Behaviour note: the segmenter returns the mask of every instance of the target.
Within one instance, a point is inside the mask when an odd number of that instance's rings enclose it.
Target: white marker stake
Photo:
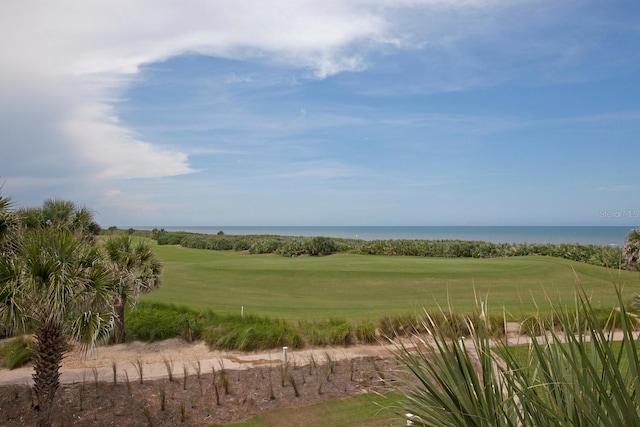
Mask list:
[[[286,367],[287,363],[287,355],[288,347],[284,346],[286,347],[282,347],[283,353],[283,363]]]

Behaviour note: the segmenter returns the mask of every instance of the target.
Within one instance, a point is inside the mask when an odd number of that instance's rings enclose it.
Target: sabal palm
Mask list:
[[[163,265],[156,257],[150,245],[144,241],[135,242],[130,236],[123,235],[109,238],[105,243],[105,249],[114,281],[115,295],[114,308],[116,315],[116,324],[114,334],[114,342],[121,343],[126,339],[124,322],[125,318],[125,308],[127,304],[135,305],[139,298],[140,294],[148,292],[160,286],[160,273]]]
[[[46,228],[63,229],[78,235],[83,239],[93,243],[100,230],[99,225],[95,222],[93,212],[87,207],[76,205],[73,201],[57,199],[48,199],[43,202],[42,206],[38,207],[22,208],[19,212],[23,226],[30,229],[41,228]]]
[[[0,193],[0,255],[4,256],[4,252],[10,248],[14,235],[17,230],[18,222],[17,217],[13,209],[13,203],[11,198],[4,196]]]
[[[623,253],[625,258],[626,264],[628,270],[640,270],[640,229],[634,229],[628,234],[626,242],[623,249]]]
[[[25,233],[14,255],[0,258],[0,320],[18,330],[28,325],[33,330],[36,341],[34,371],[34,390],[37,398],[41,425],[51,425],[54,396],[59,385],[59,368],[69,340],[78,340],[85,349],[108,337],[113,327],[114,316],[111,308],[112,294],[110,275],[97,248],[85,245],[74,235],[65,230],[35,230]]]

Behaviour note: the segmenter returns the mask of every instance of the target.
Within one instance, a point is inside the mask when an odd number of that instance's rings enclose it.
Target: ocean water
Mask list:
[[[624,226],[158,226],[142,227],[138,226],[133,228],[143,229],[163,228],[168,231],[183,231],[208,234],[215,234],[220,231],[232,235],[274,235],[311,237],[320,236],[342,238],[352,238],[366,240],[408,239],[431,240],[473,240],[497,243],[570,243],[591,244],[603,246],[623,246],[628,234],[634,227]]]

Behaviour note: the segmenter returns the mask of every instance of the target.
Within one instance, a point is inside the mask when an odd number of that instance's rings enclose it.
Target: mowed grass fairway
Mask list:
[[[143,297],[145,301],[172,303],[222,313],[239,314],[243,305],[245,314],[264,315],[275,318],[321,320],[336,318],[351,320],[377,320],[382,316],[435,308],[439,305],[446,307],[449,301],[456,312],[471,312],[475,306],[474,292],[483,299],[488,295],[490,311],[501,314],[503,306],[516,317],[536,312],[535,302],[546,308],[545,296],[572,304],[575,284],[579,281],[597,307],[612,307],[615,302],[614,282],[620,284],[627,298],[640,286],[639,273],[613,270],[557,258],[532,256],[493,259],[396,257],[338,254],[329,256],[288,258],[276,255],[246,255],[241,253],[191,249],[174,246],[153,246],[164,265],[161,288]]]

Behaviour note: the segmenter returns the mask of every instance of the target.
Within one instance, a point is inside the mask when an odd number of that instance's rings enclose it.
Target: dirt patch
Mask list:
[[[246,369],[228,369],[223,366],[212,367],[205,372],[196,360],[189,365],[176,363],[172,382],[167,378],[149,380],[130,377],[125,369],[109,381],[101,381],[97,376],[98,368],[84,372],[83,378],[74,383],[62,385],[57,394],[54,425],[95,426],[167,426],[180,425],[201,426],[245,420],[261,412],[280,407],[297,406],[330,399],[337,399],[364,393],[386,391],[385,377],[397,367],[393,358],[374,356],[334,360],[326,353],[325,357],[310,356],[305,360],[293,358],[286,368],[278,361],[257,359],[262,366]],[[30,386],[13,384],[0,387],[0,425],[31,426],[38,422]],[[196,372],[185,377],[182,372]]]

